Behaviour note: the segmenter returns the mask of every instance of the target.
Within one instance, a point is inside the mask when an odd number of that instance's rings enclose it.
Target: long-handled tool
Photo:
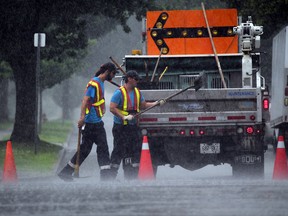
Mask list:
[[[227,88],[225,80],[223,74],[221,66],[217,53],[214,43],[210,29],[206,13],[203,1],[201,4],[204,17],[206,23],[207,29],[209,36],[212,47],[214,54],[214,55],[217,65],[220,75],[222,83],[225,89],[226,88]]]
[[[119,87],[121,86],[116,83],[112,81],[109,81],[110,83],[117,87]]]
[[[124,74],[122,75],[126,75],[126,73],[116,61],[110,56],[111,57],[109,57],[112,62],[117,66],[117,69],[122,70],[120,71]]]
[[[157,60],[154,70],[152,75],[150,83],[151,82],[155,81],[154,80],[155,74],[157,70],[159,63],[162,53],[162,47],[160,50],[160,53]]]
[[[203,73],[202,72],[199,76],[199,77],[196,78],[194,82],[194,85],[189,86],[184,89],[183,89],[180,91],[165,98],[163,100],[167,101],[166,102],[172,98],[188,90],[189,89],[194,88],[196,92],[197,91],[202,87],[203,83],[203,78],[205,74]],[[158,100],[156,104],[140,112],[133,116],[135,117],[133,118],[137,117],[151,109],[159,105],[160,104],[160,100]]]
[[[79,166],[80,154],[80,148],[81,132],[81,128],[79,128],[78,133],[78,137],[77,148],[77,152],[76,163],[74,171],[74,177],[79,177],[79,168],[80,164]]]

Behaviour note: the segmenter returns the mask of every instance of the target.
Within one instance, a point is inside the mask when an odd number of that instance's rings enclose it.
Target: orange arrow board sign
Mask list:
[[[213,51],[205,21],[204,15],[202,10],[178,10],[174,11],[151,11],[147,12],[147,55],[158,55],[162,47],[163,54],[175,55],[176,54],[213,54]],[[217,53],[238,53],[238,36],[233,34],[233,27],[237,26],[237,13],[236,9],[217,9],[206,11],[208,21]]]

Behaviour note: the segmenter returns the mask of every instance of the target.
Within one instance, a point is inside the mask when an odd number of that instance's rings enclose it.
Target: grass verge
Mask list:
[[[57,120],[53,121],[47,122],[42,125],[41,133],[39,135],[41,140],[44,141],[51,143],[62,145],[66,141],[67,137],[67,135],[71,132],[72,126],[72,122],[70,121],[66,121],[62,122],[62,120]]]
[[[58,160],[59,152],[62,148],[62,147],[71,131],[72,127],[72,122],[68,121],[63,122],[59,120],[55,121],[50,121],[43,124],[41,134],[39,134],[40,138],[40,141],[36,147],[36,155],[35,152],[35,147],[34,143],[20,143],[14,142],[12,143],[13,153],[17,170],[17,172],[39,172],[43,173],[47,172],[51,172],[55,166]],[[0,163],[1,167],[3,167],[6,151],[6,141],[0,141],[0,156],[1,160]]]

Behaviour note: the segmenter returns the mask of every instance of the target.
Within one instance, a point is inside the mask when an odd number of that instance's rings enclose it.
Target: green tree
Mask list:
[[[220,1],[222,0],[192,0],[194,1],[188,0],[158,0],[157,2],[157,6],[166,10],[189,10],[194,9],[201,10],[201,3],[203,2],[205,6],[205,9],[226,8],[226,4],[222,2]]]
[[[221,0],[226,3],[228,7],[238,8],[237,9],[240,17],[241,16],[246,20],[248,16],[252,16],[253,22],[264,27],[265,34],[261,37],[265,39],[272,37],[282,29],[288,22],[287,10],[288,10],[288,0],[269,0],[271,1],[265,0],[260,1],[250,0],[241,1],[239,0],[234,1],[226,0]]]
[[[260,52],[262,52],[261,62],[263,76],[266,78],[266,83],[268,87],[271,85],[271,79],[272,57],[272,47],[273,37],[284,27],[288,24],[288,18],[287,14],[288,6],[288,0],[269,0],[257,1],[249,0],[241,1],[239,0],[235,1],[223,0],[221,1],[226,2],[228,7],[237,8],[239,16],[242,16],[244,23],[250,15],[254,24],[258,25],[263,26],[264,34],[260,37],[262,38]]]
[[[92,16],[103,16],[108,17],[116,23],[121,24],[126,32],[130,30],[126,23],[127,19],[134,13],[139,20],[143,16],[148,8],[153,6],[153,0],[138,0],[140,1],[126,0],[109,1],[105,0],[60,0],[40,0],[36,1],[32,0],[11,0],[0,2],[0,36],[1,40],[0,47],[0,59],[9,63],[13,71],[16,88],[16,108],[15,121],[11,139],[15,141],[20,141],[33,142],[34,137],[38,135],[35,129],[35,118],[36,80],[35,71],[36,51],[33,45],[33,34],[39,32],[43,32],[47,34],[47,46],[41,54],[41,58],[62,62],[68,57],[77,58],[80,51],[86,48],[88,43],[87,26],[87,17]],[[88,23],[93,26],[92,22]],[[93,37],[93,35],[88,36]]]

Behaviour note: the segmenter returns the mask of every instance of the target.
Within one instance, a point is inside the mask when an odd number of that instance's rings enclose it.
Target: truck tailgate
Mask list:
[[[192,89],[182,93],[169,100],[165,105],[156,107],[144,113],[140,117],[140,126],[179,125],[191,125],[206,124],[204,125],[230,124],[234,125],[255,123],[257,120],[257,114],[259,115],[259,111],[257,112],[257,90],[253,88],[241,89],[230,89],[201,89],[197,92]],[[147,101],[153,101],[167,97],[181,90],[143,90],[142,93]]]

